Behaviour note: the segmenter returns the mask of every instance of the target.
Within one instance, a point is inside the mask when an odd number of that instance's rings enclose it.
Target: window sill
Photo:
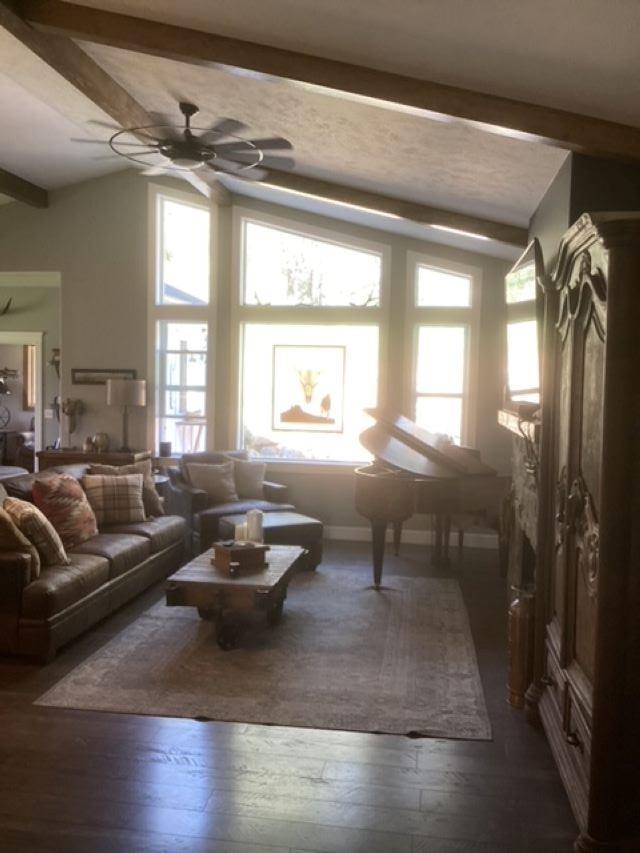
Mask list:
[[[352,475],[356,468],[369,464],[365,461],[357,462],[352,462],[297,460],[286,461],[282,460],[271,461],[267,458],[255,459],[266,463],[268,475],[275,474],[295,474],[299,473],[307,475],[338,475],[347,476]]]

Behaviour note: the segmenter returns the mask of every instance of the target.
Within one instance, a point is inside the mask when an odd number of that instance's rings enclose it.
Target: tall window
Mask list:
[[[507,275],[505,281],[505,294],[507,309],[507,374],[508,398],[513,402],[540,403],[539,357],[538,336],[539,331],[536,315],[536,297],[537,293],[536,274],[536,253],[535,244],[531,244]]]
[[[211,403],[208,388],[207,355],[211,351],[210,330],[210,212],[208,207],[178,196],[156,195],[156,246],[154,314],[155,320],[155,375],[156,443],[169,441],[174,454],[205,450],[207,445],[207,406]]]
[[[413,283],[413,304],[411,313],[414,324],[413,363],[413,398],[414,416],[417,423],[430,432],[443,435],[458,444],[471,441],[470,428],[472,417],[471,383],[470,379],[472,346],[477,335],[476,323],[479,282],[478,271],[441,263],[410,254],[409,260]]]
[[[240,215],[238,221],[241,261],[238,311],[240,335],[240,443],[254,456],[282,459],[356,461],[367,458],[358,436],[372,421],[364,410],[377,404],[385,247],[353,240],[348,245],[337,236],[314,228],[302,233],[281,220],[259,220]]]

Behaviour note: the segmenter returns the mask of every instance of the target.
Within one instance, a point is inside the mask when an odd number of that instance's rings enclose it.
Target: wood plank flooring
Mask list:
[[[160,587],[150,591],[65,649],[51,665],[42,668],[14,659],[0,659],[0,851],[7,852],[130,853],[380,853],[570,853],[577,830],[544,736],[527,725],[521,713],[506,705],[505,588],[497,573],[495,552],[468,549],[455,575],[459,578],[469,613],[494,739],[490,742],[420,739],[392,736],[86,712],[33,706],[32,701],[124,627],[161,595]],[[387,557],[385,572],[406,575],[436,574],[425,566],[425,549],[406,546],[400,558]],[[329,542],[324,561],[349,567],[370,560],[367,545]]]

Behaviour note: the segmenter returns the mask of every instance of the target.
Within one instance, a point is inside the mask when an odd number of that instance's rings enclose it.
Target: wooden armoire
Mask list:
[[[536,608],[536,680],[530,693],[536,697],[540,716],[580,828],[575,851],[640,851],[640,214],[606,214],[583,215],[563,237],[555,270],[547,284],[543,355],[542,422],[539,455],[539,503]]]

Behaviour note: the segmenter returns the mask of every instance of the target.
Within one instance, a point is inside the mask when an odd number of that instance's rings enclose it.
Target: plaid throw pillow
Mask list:
[[[143,486],[143,474],[137,473],[126,475],[115,476],[101,475],[84,475],[83,484],[87,497],[96,517],[99,526],[145,521],[145,514],[142,496]]]
[[[138,473],[143,474],[143,503],[147,517],[156,517],[164,515],[164,510],[162,501],[155,487],[152,471],[152,463],[150,459],[126,465],[117,466],[98,464],[91,465],[88,475],[103,475],[120,476]]]
[[[59,535],[51,523],[41,511],[34,504],[11,497],[4,499],[3,508],[10,516],[23,535],[34,545],[38,552],[43,566],[56,565],[66,565],[70,563]]]
[[[55,527],[65,547],[71,549],[93,537],[98,533],[96,518],[81,485],[75,477],[67,474],[57,474],[53,476],[38,477],[33,484],[33,501]]]

